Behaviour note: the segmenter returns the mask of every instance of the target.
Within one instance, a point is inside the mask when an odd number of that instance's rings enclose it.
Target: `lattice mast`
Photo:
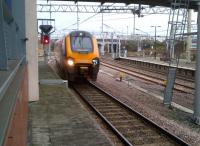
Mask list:
[[[169,104],[170,106],[171,102],[173,93],[173,89],[176,77],[177,68],[178,68],[181,50],[183,49],[185,45],[184,40],[184,32],[187,24],[188,14],[188,9],[190,0],[172,0],[171,4],[171,8],[169,16],[168,26],[167,33],[166,37],[167,51],[169,62],[169,67],[168,71],[167,82],[164,93],[164,104]]]

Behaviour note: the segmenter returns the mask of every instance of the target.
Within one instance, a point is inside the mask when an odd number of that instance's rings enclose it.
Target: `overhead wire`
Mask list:
[[[100,13],[102,12],[98,12],[93,15],[85,19],[78,24],[82,24],[87,21],[91,19]],[[77,24],[77,23],[78,22],[74,23],[60,30],[68,29],[66,28],[68,28]],[[114,5],[116,3],[111,4],[113,5],[109,5],[109,7]]]

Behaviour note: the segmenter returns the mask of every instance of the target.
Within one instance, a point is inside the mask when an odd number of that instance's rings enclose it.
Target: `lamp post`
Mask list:
[[[128,25],[127,27],[127,41],[128,39]]]
[[[156,39],[157,35],[156,37],[157,33],[156,35],[157,31],[157,27],[162,27],[160,26],[150,26],[155,28],[155,37],[154,46],[155,54],[154,53],[155,57],[156,60],[156,54],[157,56],[156,51]]]
[[[79,30],[79,6],[77,1],[77,30]]]

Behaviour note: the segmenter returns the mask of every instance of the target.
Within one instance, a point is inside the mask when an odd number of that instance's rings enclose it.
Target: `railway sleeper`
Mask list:
[[[111,112],[106,111],[101,113],[106,117],[115,116],[116,117],[120,115],[124,117],[123,118],[127,117],[128,116],[124,116],[125,112],[115,113],[114,114],[111,110]],[[130,117],[131,117],[131,116],[130,115]]]
[[[115,104],[111,103],[100,103],[94,102],[94,104],[91,102],[89,102],[93,104],[91,105],[93,105],[96,107],[102,106],[100,107],[105,106],[103,107],[111,106],[115,106]]]
[[[94,98],[91,96],[92,97],[87,97],[88,101],[90,102],[103,103],[113,103],[111,101],[104,99],[98,98],[100,99]]]
[[[113,106],[103,106],[103,104],[102,105],[96,105],[95,107],[97,107],[98,109],[104,108],[104,109],[115,109],[115,108],[120,108],[117,106],[114,105]],[[103,106],[103,107],[102,107]]]
[[[118,112],[116,114],[123,112],[125,112],[123,110],[119,108],[116,108],[112,109],[114,108],[110,109],[112,108],[106,109],[102,108],[98,108],[99,111],[104,113],[105,112]]]

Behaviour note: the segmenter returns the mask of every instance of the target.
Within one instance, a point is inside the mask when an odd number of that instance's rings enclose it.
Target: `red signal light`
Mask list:
[[[42,43],[45,44],[49,44],[50,40],[49,41],[49,36],[48,35],[44,35],[43,37],[42,35]]]

